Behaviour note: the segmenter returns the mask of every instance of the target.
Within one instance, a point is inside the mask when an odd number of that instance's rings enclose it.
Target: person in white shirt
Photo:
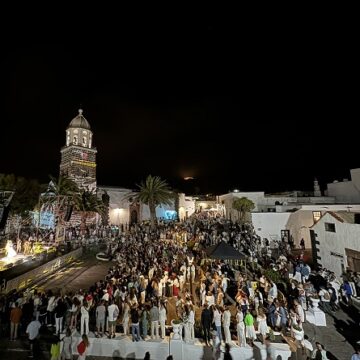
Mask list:
[[[180,268],[180,272],[184,275],[184,279],[186,279],[186,275],[187,267],[185,263],[183,263],[183,264]]]
[[[114,301],[110,300],[110,304],[108,307],[108,324],[109,334],[109,338],[115,338],[115,336],[116,324],[119,313],[119,309],[117,305],[112,302]]]
[[[124,305],[123,312],[123,316],[122,320],[124,335],[128,335],[130,334],[129,329],[130,308],[130,305],[128,301],[126,301]]]
[[[243,322],[244,318],[243,313],[241,308],[240,305],[237,309],[237,313],[236,317],[237,323],[237,332],[238,342],[238,346],[243,347],[247,346],[246,345],[245,327],[244,320]]]
[[[228,285],[229,278],[226,276],[226,272],[222,277],[221,284],[223,292],[226,293]]]
[[[165,331],[165,325],[167,318],[166,308],[165,307],[163,303],[161,301],[159,309],[159,321],[161,332],[161,338],[164,339],[165,337],[166,332]]]
[[[98,334],[97,333],[96,337],[102,337],[104,332],[105,332],[105,325],[106,309],[104,305],[104,301],[101,301],[99,305],[97,306],[96,311],[96,326]]]
[[[311,358],[314,359],[328,360],[328,358],[326,354],[326,352],[323,347],[319,342],[316,342],[315,345],[316,345],[316,349],[313,351],[312,356]],[[322,357],[319,357],[320,356]]]
[[[195,282],[196,268],[194,264],[193,263],[190,267],[191,280],[193,284]]]
[[[271,281],[271,287],[268,294],[270,296],[274,299],[276,299],[278,295],[278,292],[277,287],[275,283]]]
[[[213,292],[208,291],[208,293],[205,299],[205,302],[207,302],[209,307],[215,304],[215,298],[213,294],[211,293]]]
[[[85,299],[83,302],[83,304],[80,309],[81,317],[80,330],[80,334],[83,335],[83,334],[88,335],[89,333],[89,310],[90,308],[87,303]]]
[[[225,306],[225,310],[223,314],[223,323],[225,338],[225,343],[230,344],[231,342],[230,323],[231,325],[231,314],[227,306]]]
[[[41,324],[34,316],[33,319],[29,324],[27,327],[26,332],[26,333],[28,336],[30,343],[30,347],[31,355],[33,351],[33,345],[37,338],[39,334],[39,329],[41,328]],[[32,355],[30,357],[34,357]]]
[[[216,305],[213,315],[213,321],[215,325],[216,329],[217,336],[219,339],[221,343],[222,340],[222,330],[221,332],[222,314],[220,308],[217,306]]]
[[[294,299],[294,304],[295,310],[301,322],[304,323],[305,321],[305,315],[304,311],[302,307],[297,299]]]
[[[190,308],[188,319],[189,335],[190,341],[194,341],[195,337],[194,333],[195,315],[193,305],[189,305],[189,310]]]
[[[322,287],[318,294],[320,296],[321,302],[322,307],[324,312],[331,313],[332,309],[331,310],[330,303],[331,297],[329,293],[326,289]]]
[[[206,285],[205,281],[202,281],[200,285],[200,290],[201,302],[201,306],[205,306],[204,305],[206,301]]]

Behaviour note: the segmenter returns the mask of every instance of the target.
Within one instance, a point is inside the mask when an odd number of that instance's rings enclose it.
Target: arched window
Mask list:
[[[73,139],[73,144],[77,145],[78,142],[77,137],[78,136],[74,136]]]
[[[87,142],[87,139],[84,135],[82,143],[84,147],[85,145],[86,147]]]

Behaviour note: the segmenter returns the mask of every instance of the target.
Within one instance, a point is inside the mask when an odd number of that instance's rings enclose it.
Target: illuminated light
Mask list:
[[[76,161],[72,161],[72,163],[80,165],[82,165],[90,167],[96,167],[96,163],[94,162],[82,160],[78,160]]]
[[[238,189],[234,189],[233,192],[235,193],[239,193],[239,190]]]
[[[170,220],[176,220],[177,216],[177,212],[173,210],[166,210],[165,213],[165,219]]]
[[[192,180],[195,178],[193,177],[189,177],[191,176],[187,177],[184,177],[185,182],[186,181],[188,180]]]

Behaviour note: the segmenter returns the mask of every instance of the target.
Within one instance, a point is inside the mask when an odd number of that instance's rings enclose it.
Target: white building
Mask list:
[[[337,203],[350,203],[348,204],[356,203],[360,203],[360,168],[355,169],[350,169],[351,178],[350,182],[348,179],[343,179],[343,181],[338,181],[336,180],[332,183],[327,184],[327,194],[335,198]]]
[[[187,196],[183,193],[179,193],[179,220],[182,221],[190,217],[195,211],[196,200],[191,196]]]
[[[162,220],[176,220],[177,218],[177,213],[175,209],[175,201],[173,201],[171,205],[168,205],[162,204],[156,207],[155,212],[156,210],[156,215],[157,219]],[[141,204],[140,213],[140,221],[143,221],[150,220],[150,211],[149,206],[145,204]]]
[[[316,247],[313,251],[318,264],[325,268],[335,272],[339,277],[345,270],[360,271],[360,223],[359,213],[348,212],[344,211],[338,211],[336,212],[326,212],[321,218],[312,228],[315,234],[316,242],[315,240]]]
[[[314,185],[314,192],[309,192],[295,191],[276,194],[266,194],[262,191],[256,192],[241,192],[237,190],[223,195],[218,196],[218,202],[224,206],[227,219],[237,219],[237,212],[232,207],[233,201],[237,198],[246,197],[254,203],[255,207],[252,212],[281,212],[294,211],[301,208],[302,205],[313,204],[335,204],[335,198],[330,196],[321,196],[321,192],[317,181],[315,178]]]
[[[312,248],[310,233],[310,228],[328,211],[347,211],[360,212],[360,205],[350,204],[336,204],[335,197],[329,196],[321,196],[321,192],[317,180],[314,180],[314,191],[309,193],[297,191],[292,192],[268,195],[263,192],[243,192],[235,191],[218,197],[218,202],[225,207],[225,214],[228,219],[237,220],[237,212],[232,207],[234,199],[238,198],[245,197],[253,201],[255,207],[251,213],[251,220],[257,234],[263,238],[271,240],[277,241],[285,237],[293,240],[295,246],[299,248],[301,239],[304,239],[306,248]]]
[[[263,238],[266,238],[270,240],[280,240],[284,234],[289,238],[292,238],[296,247],[299,248],[301,239],[303,238],[305,242],[305,246],[308,250],[312,247],[310,230],[315,223],[326,213],[329,211],[338,212],[349,212],[349,208],[353,212],[360,212],[360,205],[338,204],[310,204],[308,205],[298,205],[294,211],[281,211],[281,206],[277,208],[277,212],[252,212],[251,217],[254,228],[257,234]]]
[[[109,224],[117,226],[122,225],[126,225],[141,222],[150,219],[150,211],[148,205],[133,201],[133,198],[136,196],[137,192],[126,188],[116,187],[98,186],[98,196],[101,197],[106,192],[109,197]],[[156,207],[156,215],[158,219],[164,219],[169,220],[177,218],[177,215],[174,202],[170,205],[160,205]]]
[[[136,194],[133,190],[119,187],[114,187],[98,186],[98,194],[100,197],[106,192],[109,197],[109,224],[118,226],[121,225],[128,225],[129,223],[138,222],[139,216],[139,212],[136,208],[131,202],[131,196]]]

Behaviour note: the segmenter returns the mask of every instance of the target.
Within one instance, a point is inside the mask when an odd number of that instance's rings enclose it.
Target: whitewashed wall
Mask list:
[[[317,245],[321,259],[319,262],[323,267],[335,272],[337,275],[341,275],[341,262],[344,263],[345,268],[348,266],[345,248],[360,251],[360,224],[355,224],[343,223],[334,218],[333,216],[328,213],[321,218],[319,222],[314,225],[313,229],[317,235],[317,240],[321,244]],[[325,230],[325,223],[331,223],[335,224],[336,232],[330,232]]]
[[[179,220],[183,220],[187,217],[185,216],[190,217],[195,211],[195,201],[191,196],[187,196],[183,193],[179,193]]]
[[[290,233],[293,238],[294,244],[298,249],[300,246],[300,242],[303,237],[305,244],[305,248],[310,249],[311,247],[311,241],[309,228],[314,224],[313,213],[312,211],[304,210],[299,209],[295,212],[291,213],[288,223],[286,228],[290,230]]]
[[[263,238],[278,240],[281,239],[281,230],[285,230],[291,213],[275,213],[269,212],[267,213],[252,213],[251,215],[254,228],[257,234]]]
[[[237,212],[232,208],[233,200],[237,198],[245,197],[252,201],[254,203],[255,207],[253,211],[258,211],[258,205],[264,202],[264,192],[239,192],[237,193],[233,192],[228,194],[220,195],[218,198],[221,205],[223,201],[224,202],[226,218],[235,220],[238,216]]]
[[[336,201],[336,202],[359,203],[360,201],[360,193],[358,189],[357,189],[352,181],[346,181],[348,182],[343,182],[331,183],[327,185],[328,193],[329,196],[331,196],[335,197]]]
[[[120,208],[114,207],[116,208],[110,208],[109,213],[109,220],[111,225],[117,225],[124,224],[124,225],[129,223],[130,216],[129,213],[129,208]]]

